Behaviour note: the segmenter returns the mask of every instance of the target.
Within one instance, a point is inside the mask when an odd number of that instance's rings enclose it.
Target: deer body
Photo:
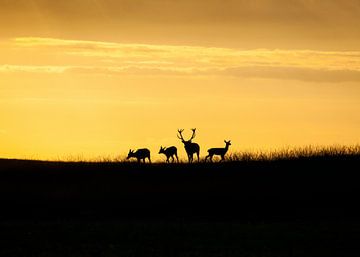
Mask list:
[[[193,160],[193,154],[196,154],[197,156],[198,161],[199,161],[199,157],[200,147],[197,143],[187,142],[183,142],[184,144],[185,150],[187,153],[189,162],[192,162]]]
[[[182,142],[184,145],[184,147],[188,157],[188,161],[191,163],[193,160],[193,154],[195,153],[197,156],[198,162],[199,160],[200,147],[197,143],[193,143],[192,140],[196,135],[196,129],[192,129],[192,133],[193,132],[191,137],[189,140],[185,140],[182,135],[183,129],[179,129],[181,130],[178,130],[178,137]]]
[[[214,155],[219,155],[221,157],[221,161],[224,161],[225,159],[225,154],[226,154],[228,150],[230,145],[231,145],[231,141],[228,141],[224,140],[225,144],[226,144],[224,148],[212,148],[208,149],[208,154],[205,158],[205,162],[209,157],[211,162]]]
[[[162,147],[161,145],[159,152],[159,154],[163,154],[167,157],[166,162],[169,162],[170,157],[172,158],[172,162],[174,162],[174,155],[176,158],[178,163],[177,148],[175,146],[167,147]]]
[[[136,158],[138,162],[141,162],[142,159],[145,164],[145,159],[148,158],[149,163],[151,163],[150,156],[150,150],[146,148],[142,148],[144,149],[138,149],[137,151],[129,150],[129,152],[127,158],[128,159],[132,158]]]

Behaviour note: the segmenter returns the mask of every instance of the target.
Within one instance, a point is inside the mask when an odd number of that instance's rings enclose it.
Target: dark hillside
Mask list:
[[[358,179],[360,155],[349,156],[300,158],[289,160],[257,161],[235,161],[222,163],[166,164],[139,165],[135,163],[75,163],[8,160],[0,160],[0,200],[3,206],[0,217],[25,218],[55,218],[64,217],[97,219],[101,218],[120,217],[127,218],[131,217],[159,219],[170,218],[195,218],[254,220],[325,219],[329,218],[344,219],[359,217],[356,210],[360,188]]]
[[[106,257],[121,256],[206,256],[210,257],[227,256],[307,256],[360,256],[360,214],[357,207],[360,190],[358,177],[360,160],[360,155],[342,155],[338,156],[317,156],[285,159],[256,161],[235,161],[223,163],[176,164],[172,165],[161,164],[139,165],[132,163],[79,163],[0,160],[0,256],[12,257],[25,256],[54,257],[102,256]]]

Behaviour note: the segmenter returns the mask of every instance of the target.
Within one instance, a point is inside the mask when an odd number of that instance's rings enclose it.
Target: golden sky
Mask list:
[[[201,145],[202,156],[208,147],[221,147],[224,139],[232,139],[232,151],[252,149],[270,149],[288,146],[343,144],[359,144],[360,114],[360,2],[356,0],[276,0],[237,1],[215,0],[200,1],[140,0],[82,0],[62,1],[40,0],[0,0],[0,157],[53,159],[80,155],[85,157],[125,155],[129,148],[149,147],[156,156],[160,145],[176,145],[181,156],[186,156],[183,147],[176,137],[177,128],[184,128],[188,137],[193,126],[199,129],[195,141]]]

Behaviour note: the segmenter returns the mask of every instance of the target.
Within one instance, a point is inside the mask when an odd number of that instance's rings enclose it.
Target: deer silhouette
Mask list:
[[[231,145],[231,141],[230,140],[228,141],[224,140],[225,144],[226,144],[224,148],[212,148],[208,149],[208,154],[205,158],[205,162],[209,157],[211,162],[214,155],[218,155],[221,156],[221,161],[224,161],[225,159],[225,154],[226,154],[228,150],[230,145]]]
[[[193,160],[193,154],[196,153],[198,161],[199,161],[200,146],[196,143],[194,143],[193,144],[192,139],[194,139],[196,135],[196,128],[190,130],[192,130],[192,135],[190,139],[189,140],[185,140],[182,135],[183,129],[178,129],[178,133],[177,137],[181,140],[184,145],[188,158],[189,163],[191,163]]]
[[[149,161],[149,163],[151,163],[150,156],[150,150],[146,148],[142,148],[144,149],[139,149],[136,151],[130,149],[128,154],[127,159],[134,158],[136,158],[139,163],[143,160],[144,164],[147,157]]]
[[[159,152],[159,154],[163,154],[167,157],[166,162],[169,162],[170,157],[172,158],[172,162],[174,162],[174,155],[176,158],[178,163],[177,148],[174,146],[173,146],[166,148],[168,147],[162,147],[161,145]]]

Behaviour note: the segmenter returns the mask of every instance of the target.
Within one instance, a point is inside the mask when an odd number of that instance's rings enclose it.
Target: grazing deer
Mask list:
[[[231,145],[231,141],[230,140],[228,141],[224,140],[225,144],[226,144],[225,148],[214,148],[208,149],[208,154],[205,158],[205,162],[207,159],[208,158],[210,158],[211,163],[212,161],[212,159],[214,155],[218,155],[221,156],[221,161],[224,161],[225,159],[225,154],[226,154],[228,150],[230,145]]]
[[[195,138],[196,134],[196,128],[190,130],[192,130],[192,135],[190,139],[186,141],[183,137],[182,135],[183,129],[178,129],[178,133],[177,137],[181,140],[184,145],[188,158],[189,163],[191,163],[193,160],[193,154],[196,153],[198,161],[199,161],[199,156],[200,148],[198,144],[197,143],[193,143],[190,141]]]
[[[175,158],[174,160],[174,154],[177,160],[178,163],[177,148],[175,146],[167,147],[169,148],[163,147],[161,145],[159,152],[159,154],[163,154],[167,157],[166,162],[169,162],[170,157],[172,158],[172,162],[174,162]]]
[[[128,154],[127,159],[134,158],[136,158],[138,162],[141,162],[142,159],[145,164],[145,159],[148,158],[149,162],[150,163],[151,163],[150,156],[150,150],[145,148],[141,149],[139,149],[136,151],[130,149]]]

